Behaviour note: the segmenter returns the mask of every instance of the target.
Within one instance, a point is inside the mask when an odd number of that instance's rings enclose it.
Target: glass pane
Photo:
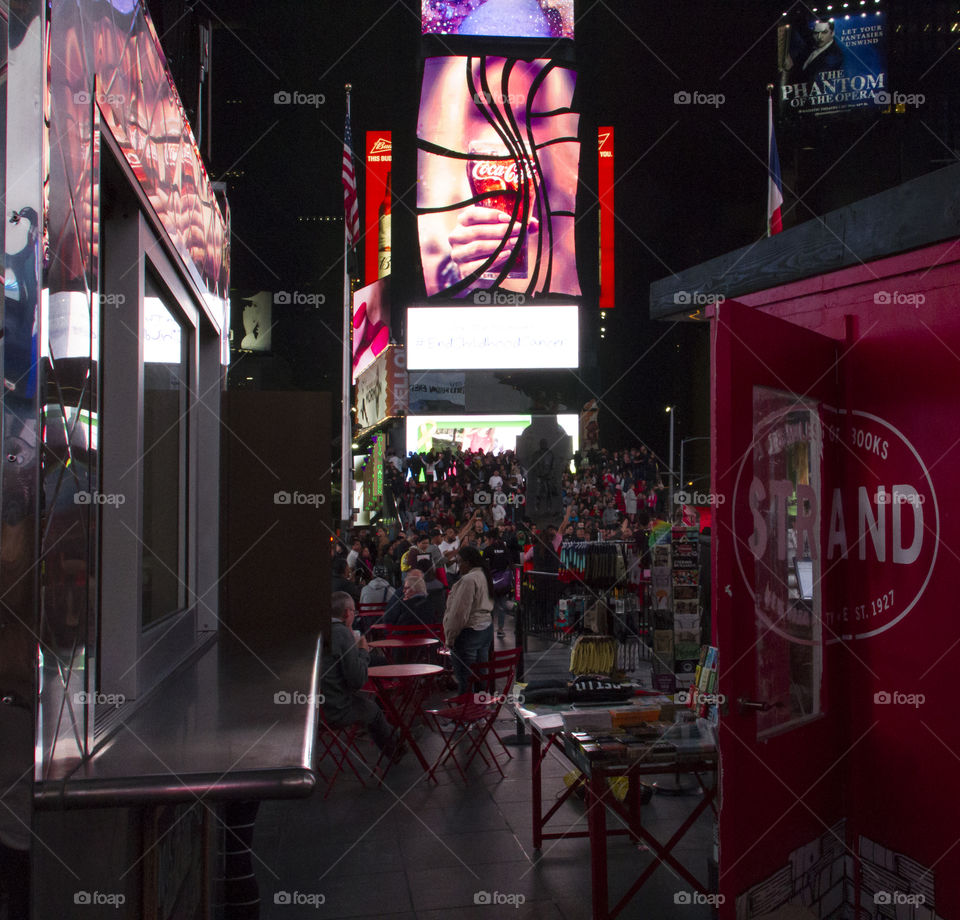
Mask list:
[[[749,544],[754,560],[753,584],[757,635],[757,699],[771,704],[769,710],[758,713],[758,738],[820,714],[821,657],[819,511],[821,491],[822,428],[818,405],[794,395],[759,387],[754,389],[753,477],[749,500],[754,522]]]
[[[143,467],[142,594],[143,626],[146,627],[185,606],[186,553],[185,537],[187,422],[187,334],[166,303],[171,299],[148,274],[144,302],[144,364]]]

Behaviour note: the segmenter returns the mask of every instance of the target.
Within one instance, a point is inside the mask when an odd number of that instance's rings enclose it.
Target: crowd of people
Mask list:
[[[379,597],[388,587],[401,588],[410,569],[416,567],[416,557],[430,556],[430,566],[424,569],[428,593],[448,589],[459,575],[456,553],[463,544],[479,548],[494,573],[520,561],[523,550],[541,533],[528,515],[528,477],[513,451],[497,454],[456,450],[409,454],[405,459],[388,453],[385,494],[396,515],[378,526],[356,529],[347,541],[334,544],[335,576],[347,573],[357,592],[365,585]],[[596,450],[573,456],[573,470],[557,471],[555,485],[564,516],[560,537],[573,540],[622,539],[641,541],[658,519],[674,519],[678,509],[667,509],[667,491],[659,462],[646,445],[619,451]]]
[[[626,540],[645,547],[659,519],[676,520],[683,511],[665,508],[666,490],[657,460],[645,446],[619,451],[597,450],[574,455],[572,470],[558,471],[554,485],[563,513],[562,521],[535,526],[528,518],[527,492],[531,471],[523,471],[514,452],[492,453],[452,450],[401,457],[388,453],[384,495],[394,513],[377,526],[357,529],[345,540],[332,543],[332,585],[335,634],[324,676],[324,695],[335,703],[324,708],[333,725],[362,723],[378,746],[394,760],[405,752],[376,705],[359,693],[369,664],[376,661],[354,615],[361,605],[384,605],[383,622],[396,626],[441,626],[459,693],[471,692],[471,665],[486,660],[495,637],[504,637],[505,621],[513,605],[513,567],[522,563],[548,566],[566,540]]]

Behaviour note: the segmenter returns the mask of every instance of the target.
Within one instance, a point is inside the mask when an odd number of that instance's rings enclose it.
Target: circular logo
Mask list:
[[[940,543],[939,509],[931,476],[919,453],[901,431],[882,418],[868,412],[844,410],[810,404],[785,394],[772,394],[768,405],[760,404],[751,447],[740,460],[734,495],[736,562],[760,620],[771,630],[796,643],[805,644],[787,624],[798,598],[818,603],[826,643],[875,636],[893,627],[915,607],[930,581]]]

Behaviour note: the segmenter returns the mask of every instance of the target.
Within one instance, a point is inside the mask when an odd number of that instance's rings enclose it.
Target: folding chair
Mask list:
[[[362,622],[362,631],[366,632],[372,625],[381,621],[387,606],[383,603],[361,603],[357,605],[356,617]],[[361,628],[361,624],[357,623],[358,628]]]
[[[321,705],[319,709],[320,716],[318,727],[316,770],[327,784],[323,798],[328,797],[340,773],[348,767],[363,787],[367,786],[354,760],[358,760],[362,768],[369,776],[375,776],[374,770],[356,743],[362,727],[358,723],[342,727],[334,727],[329,723]],[[321,766],[328,758],[331,762],[332,774],[328,780]]]
[[[438,724],[441,719],[449,720],[453,725],[441,751],[428,775],[434,780],[436,770],[451,760],[465,783],[467,779],[465,772],[478,754],[489,768],[488,753],[501,776],[505,776],[497,756],[490,744],[489,737],[491,732],[511,760],[513,756],[496,731],[495,724],[503,705],[511,691],[522,649],[512,649],[494,652],[488,661],[475,664],[472,669],[476,681],[483,689],[478,692],[466,693],[448,700],[443,708],[425,710],[425,714]]]

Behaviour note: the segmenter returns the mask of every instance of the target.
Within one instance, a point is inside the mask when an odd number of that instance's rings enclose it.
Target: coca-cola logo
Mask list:
[[[473,164],[472,173],[474,181],[478,182],[489,179],[496,179],[502,181],[509,187],[518,188],[517,166],[516,161],[478,161]]]

